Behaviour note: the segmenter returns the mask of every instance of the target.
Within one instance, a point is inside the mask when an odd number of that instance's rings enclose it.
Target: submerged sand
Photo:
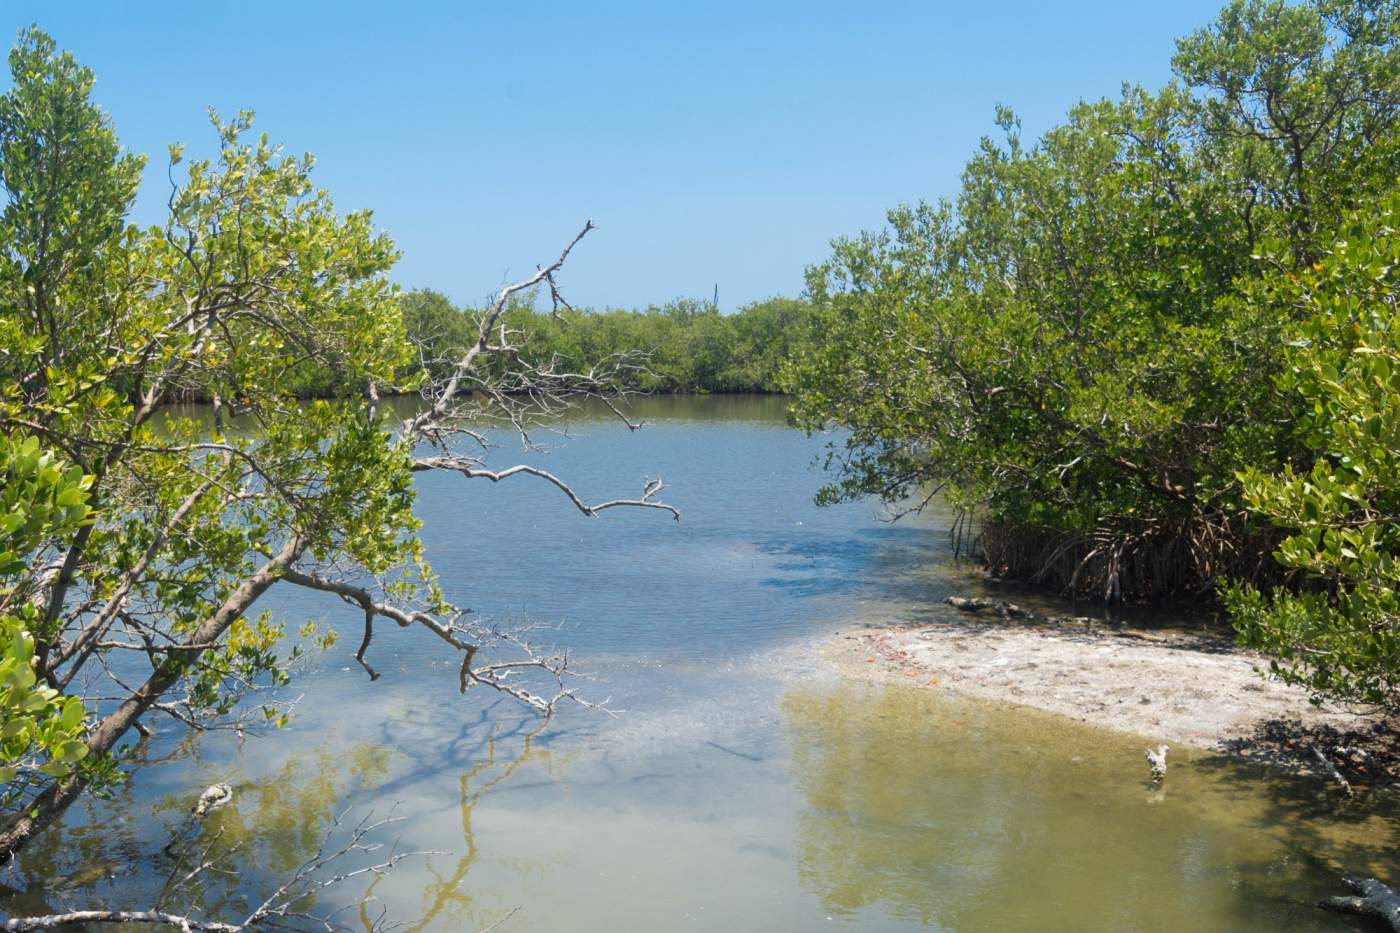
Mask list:
[[[849,631],[833,636],[821,650],[844,674],[863,679],[895,681],[961,695],[1035,708],[1091,724],[1174,744],[1216,749],[1254,733],[1265,721],[1298,721],[1309,727],[1327,725],[1343,730],[1361,725],[1364,718],[1340,709],[1313,706],[1305,692],[1266,676],[1267,659],[1217,639],[1187,634],[1165,634],[1101,629],[1078,631],[956,617],[945,623],[904,625]]]

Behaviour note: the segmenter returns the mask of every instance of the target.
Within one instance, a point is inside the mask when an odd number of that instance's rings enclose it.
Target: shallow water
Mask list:
[[[28,911],[82,904],[144,906],[180,862],[163,851],[201,788],[218,779],[235,784],[235,800],[194,831],[189,846],[235,847],[236,877],[211,874],[200,895],[210,911],[228,920],[309,856],[337,814],[397,813],[379,838],[433,854],[408,860],[372,884],[373,902],[354,907],[364,885],[329,890],[318,908],[350,907],[340,921],[367,926],[384,912],[416,929],[476,930],[505,918],[501,931],[911,929],[1318,930],[1358,928],[1310,905],[1337,888],[1338,869],[1395,875],[1400,833],[1393,807],[1337,806],[1327,788],[1199,753],[1177,754],[1164,791],[1145,786],[1141,741],[1030,712],[957,701],[927,690],[842,683],[813,654],[814,637],[851,622],[885,623],[937,614],[942,596],[969,588],[967,572],[952,565],[941,515],[888,524],[869,503],[819,510],[811,504],[821,443],[783,427],[781,399],[656,399],[643,401],[644,432],[590,417],[578,420],[545,459],[588,498],[634,493],[645,476],[663,475],[684,522],[648,511],[583,518],[553,489],[524,477],[492,486],[439,475],[422,480],[426,543],[451,597],[489,616],[557,622],[550,636],[602,679],[588,690],[626,712],[613,717],[576,709],[545,725],[488,696],[456,694],[454,665],[422,634],[385,630],[372,655],[384,678],[369,685],[344,640],[303,677],[298,717],[287,731],[256,741],[221,732],[185,741],[167,727],[139,752],[151,761],[112,801],[93,801],[22,857],[8,906]],[[282,596],[281,614],[357,624],[331,602]]]

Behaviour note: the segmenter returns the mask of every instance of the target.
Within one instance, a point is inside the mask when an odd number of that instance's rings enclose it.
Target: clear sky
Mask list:
[[[1223,0],[907,3],[527,2],[340,2],[183,0],[179,3],[0,0],[6,38],[35,21],[98,73],[97,100],[113,116],[125,145],[153,156],[137,220],[155,222],[164,201],[166,144],[185,141],[190,155],[208,154],[212,141],[205,108],[256,110],[259,127],[293,151],[317,154],[317,179],[345,209],[369,207],[404,252],[395,277],[406,286],[435,288],[469,303],[554,255],[589,216],[600,225],[573,258],[562,282],[574,304],[635,306],[684,295],[708,298],[716,282],[724,309],[771,295],[800,293],[804,266],[823,259],[832,237],[880,225],[892,205],[955,193],[960,169],[1002,101],[1021,114],[1027,136],[1043,131],[1077,100],[1115,94],[1124,79],[1155,86],[1167,81],[1174,39],[1211,20]]]

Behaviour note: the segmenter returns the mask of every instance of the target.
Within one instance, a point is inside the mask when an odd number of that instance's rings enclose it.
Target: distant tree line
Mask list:
[[[807,300],[777,297],[750,303],[731,313],[721,313],[712,303],[684,298],[642,309],[537,309],[530,295],[509,306],[502,320],[516,349],[534,360],[554,360],[560,371],[585,372],[601,361],[627,355],[632,362],[612,373],[619,389],[658,394],[781,393],[783,364],[812,345],[816,316]],[[446,295],[427,288],[404,292],[399,298],[405,333],[417,354],[400,369],[398,389],[411,390],[416,378],[443,378],[477,336],[482,309],[456,306]],[[306,397],[329,397],[344,393],[346,373],[326,367],[305,367],[298,376],[299,393]]]
[[[640,310],[617,309],[540,311],[527,299],[507,310],[503,322],[516,343],[535,360],[555,359],[561,369],[583,372],[600,360],[621,354],[636,354],[635,366],[623,375],[625,389],[662,393],[771,393],[781,391],[779,375],[784,363],[812,340],[814,318],[809,303],[799,299],[773,298],[746,305],[732,313],[722,313],[711,303],[686,298]],[[477,333],[478,309],[456,307],[444,294],[426,289],[405,293],[401,299],[405,330],[420,352],[419,365],[434,377],[446,372]]]

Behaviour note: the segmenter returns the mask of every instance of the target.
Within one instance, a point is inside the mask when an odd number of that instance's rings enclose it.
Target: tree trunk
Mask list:
[[[294,536],[275,556],[229,594],[218,610],[189,636],[186,645],[212,645],[281,575],[301,554],[306,546],[299,536]],[[86,789],[88,782],[80,773],[65,780],[53,782],[0,829],[0,857],[9,858],[31,838],[58,818]],[[183,668],[167,663],[157,668],[145,682],[89,733],[88,740],[89,758],[107,754],[150,707],[183,677]],[[190,651],[195,658],[206,649]]]

